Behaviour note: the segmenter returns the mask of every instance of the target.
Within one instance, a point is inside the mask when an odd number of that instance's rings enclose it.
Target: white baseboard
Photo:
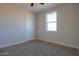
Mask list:
[[[47,41],[48,42],[57,44],[65,46],[74,48],[79,49],[79,46],[67,44],[67,43],[60,42],[52,41],[44,39],[38,39],[40,40]]]
[[[20,41],[13,43],[5,45],[0,45],[0,48],[4,48],[15,45],[24,43],[32,40],[33,39],[29,40]]]
[[[66,43],[53,41],[48,40],[44,39],[37,38],[33,38],[32,40],[39,39],[40,40],[47,41],[48,42],[57,44],[69,47],[75,48],[79,49],[79,46],[71,45]],[[23,43],[30,41],[31,40],[26,41],[28,40],[24,41],[20,41],[18,42],[5,45],[1,45],[0,48],[3,48],[15,45]]]

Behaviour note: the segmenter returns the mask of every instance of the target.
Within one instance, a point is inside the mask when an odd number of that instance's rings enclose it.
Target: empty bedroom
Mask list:
[[[0,56],[79,56],[79,3],[0,3]]]

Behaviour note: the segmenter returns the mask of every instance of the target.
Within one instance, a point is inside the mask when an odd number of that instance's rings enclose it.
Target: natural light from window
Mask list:
[[[46,15],[46,30],[49,31],[57,31],[57,13],[55,12],[51,13]]]

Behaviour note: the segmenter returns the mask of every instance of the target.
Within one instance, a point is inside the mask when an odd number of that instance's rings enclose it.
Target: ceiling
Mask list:
[[[47,10],[60,5],[61,4],[55,3],[45,3],[44,5],[38,4],[40,3],[35,3],[33,7],[30,6],[30,3],[26,4],[25,3],[25,8],[35,13],[39,13],[43,11]]]
[[[42,5],[38,3],[34,3],[34,6],[33,7],[30,6],[31,5],[31,3],[9,3],[9,4],[7,4],[8,5],[20,6],[20,7],[26,8],[27,10],[34,12],[34,13],[39,13],[41,12],[52,8],[60,5],[60,3],[46,3],[44,5]],[[0,5],[1,5],[1,4]],[[6,5],[6,4],[5,4]]]

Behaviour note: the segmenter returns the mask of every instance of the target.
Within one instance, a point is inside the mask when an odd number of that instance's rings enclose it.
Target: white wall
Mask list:
[[[13,45],[28,41],[28,40],[32,40],[34,33],[34,14],[30,12],[23,8],[17,6],[13,6],[4,4],[0,4],[0,48],[1,48]]]
[[[79,25],[78,27],[79,23],[78,23],[79,21],[79,4],[65,4],[61,6],[51,9],[45,12],[39,13],[41,14],[36,14],[36,15],[30,12],[23,8],[17,6],[5,5],[7,4],[1,5],[0,3],[0,48],[9,46],[17,44],[31,40],[35,38],[41,38],[39,39],[51,42],[65,45],[73,47],[79,48],[79,34],[78,29],[79,31]],[[57,24],[58,31],[56,32],[46,32],[46,26],[45,22],[46,24],[45,19],[46,21],[45,15],[48,13],[54,12],[52,11],[57,11],[57,18],[58,22],[57,20],[58,24],[57,22],[58,26]],[[36,18],[36,19],[34,18],[35,16]]]
[[[37,24],[38,24],[37,28],[38,30],[37,31],[38,35],[37,36],[39,39],[51,42],[64,45],[72,47],[79,48],[79,31],[78,33],[79,29],[79,25],[78,27],[79,23],[78,24],[79,20],[79,4],[64,4],[60,6],[49,10],[41,13],[39,14],[38,14],[37,18],[38,16]],[[50,32],[46,32],[46,16],[44,16],[48,13],[54,12],[52,11],[57,11],[57,29],[58,27],[57,32],[52,32],[54,31]]]

